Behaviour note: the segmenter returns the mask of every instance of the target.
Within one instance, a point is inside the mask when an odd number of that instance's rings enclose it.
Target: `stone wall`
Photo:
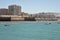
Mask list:
[[[0,17],[0,21],[11,21],[11,18],[9,17]]]

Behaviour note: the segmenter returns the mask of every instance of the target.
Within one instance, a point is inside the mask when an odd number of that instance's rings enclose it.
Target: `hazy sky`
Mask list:
[[[20,5],[22,7],[22,11],[30,13],[45,12],[60,12],[60,0],[0,0],[0,8],[8,8],[9,5],[13,4]]]

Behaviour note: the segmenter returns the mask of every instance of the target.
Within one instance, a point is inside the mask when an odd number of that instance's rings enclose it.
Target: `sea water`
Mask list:
[[[60,40],[60,24],[57,22],[0,22],[0,40]]]

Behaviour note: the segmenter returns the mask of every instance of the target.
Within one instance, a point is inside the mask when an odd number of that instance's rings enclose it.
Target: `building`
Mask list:
[[[2,8],[0,10],[0,15],[8,15],[8,9]]]
[[[29,17],[29,14],[24,12],[23,13],[22,11],[20,16],[25,17]]]
[[[8,8],[9,14],[12,15],[20,15],[21,13],[21,6],[14,5],[10,5]]]

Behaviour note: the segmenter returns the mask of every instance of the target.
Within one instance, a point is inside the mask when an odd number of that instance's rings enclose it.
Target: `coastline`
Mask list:
[[[60,22],[60,21],[0,21],[0,24],[9,23],[41,23],[42,22],[47,23],[51,22],[49,23],[54,22]]]

